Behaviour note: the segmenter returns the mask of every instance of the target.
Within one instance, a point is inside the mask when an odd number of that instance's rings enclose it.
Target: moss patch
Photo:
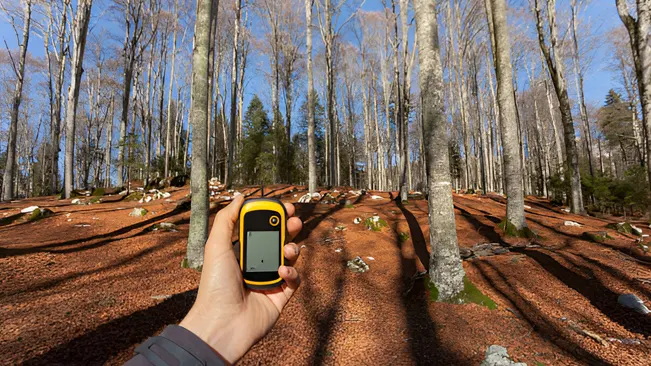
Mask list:
[[[102,199],[102,198],[98,196],[93,196],[95,197],[92,197],[89,201],[90,204],[94,204],[101,203]]]
[[[609,236],[607,232],[603,231],[599,231],[597,232],[585,232],[583,233],[583,237],[588,240],[599,243],[604,243],[607,239],[611,239],[613,238]]]
[[[445,302],[456,304],[465,304],[472,303],[487,307],[488,309],[493,310],[497,308],[496,303],[491,299],[480,291],[465,275],[463,279],[464,288],[461,292],[448,301]],[[438,301],[439,292],[436,286],[428,279],[426,283],[429,294],[430,300],[434,302]]]
[[[54,215],[53,211],[43,208],[45,209],[42,209],[38,208],[33,211],[26,217],[26,221],[30,222],[37,221],[44,218]]]
[[[91,196],[92,195],[94,197],[100,197],[105,195],[105,189],[103,188],[95,188],[92,192]]]
[[[527,227],[525,227],[522,229],[518,230],[511,222],[505,219],[497,225],[504,233],[506,237],[507,236],[522,238],[537,238],[538,236],[537,234]]]
[[[141,192],[135,191],[137,192],[133,192],[126,196],[124,200],[127,201],[138,201],[143,198],[143,193]]]
[[[382,231],[383,228],[388,226],[387,222],[383,219],[378,216],[374,216],[366,219],[364,223],[368,230],[378,231],[376,232]]]
[[[605,227],[611,229],[615,230],[620,233],[625,234],[630,234],[637,235],[632,224],[628,222],[623,222],[619,223],[610,223]]]
[[[405,232],[400,232],[398,236],[400,242],[403,243],[409,240],[410,238],[410,237],[409,233]]]
[[[352,204],[347,204],[346,203],[345,208],[349,209],[353,209],[356,207]]]

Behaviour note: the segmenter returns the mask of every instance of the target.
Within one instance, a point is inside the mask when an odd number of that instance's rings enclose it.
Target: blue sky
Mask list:
[[[609,47],[606,38],[609,31],[614,27],[619,27],[621,23],[617,14],[614,0],[593,0],[580,16],[585,20],[589,20],[602,36],[603,42],[598,43],[602,46],[595,51],[592,64],[586,73],[585,84],[585,94],[588,104],[601,105],[605,95],[610,88],[616,87],[613,72],[607,69],[609,58]],[[259,94],[268,105],[269,99],[269,90],[261,69],[256,69],[261,65],[268,65],[262,56],[253,56],[251,66],[247,71],[247,82],[245,90],[246,95],[245,106],[254,94]],[[106,12],[106,8],[110,1],[96,1],[93,13],[94,18],[91,24],[95,24],[94,32],[100,32],[104,29],[112,32],[120,38],[122,31],[115,25],[104,19],[109,18]],[[10,25],[3,18],[0,22],[0,43],[6,41],[10,48],[16,47],[16,41]],[[43,42],[39,37],[34,36],[30,38],[29,51],[38,56],[43,56]],[[369,11],[382,9],[382,3],[378,0],[364,2],[362,9]],[[346,19],[361,1],[357,0],[346,7],[340,19]],[[321,46],[318,31],[314,31],[315,51],[319,51]],[[559,13],[568,7],[569,0],[560,0],[558,4]],[[571,96],[575,94],[572,83],[568,83]],[[300,82],[300,87],[304,87],[304,83]],[[524,76],[519,80],[526,80]],[[526,0],[522,0],[526,4]]]

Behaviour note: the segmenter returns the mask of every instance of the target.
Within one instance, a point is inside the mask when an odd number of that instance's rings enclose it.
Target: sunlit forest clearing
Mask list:
[[[124,364],[141,343],[184,318],[195,301],[204,261],[204,248],[216,214],[236,198],[273,198],[292,204],[304,227],[292,240],[302,252],[295,265],[302,282],[275,325],[237,364],[566,365],[648,365],[651,352],[651,163],[651,43],[651,3],[647,0],[384,0],[380,1],[312,0],[3,0],[0,4],[0,266],[3,276],[0,286],[0,351],[6,364]]]

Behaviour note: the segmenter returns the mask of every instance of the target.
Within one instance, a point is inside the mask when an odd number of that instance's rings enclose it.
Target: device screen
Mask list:
[[[280,259],[278,253],[278,249],[280,238],[280,231],[248,231],[246,241],[247,248],[246,253],[246,272],[276,272],[280,264]]]

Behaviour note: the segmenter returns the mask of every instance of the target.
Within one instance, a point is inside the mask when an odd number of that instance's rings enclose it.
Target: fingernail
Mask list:
[[[299,255],[299,250],[297,246],[294,246],[295,255],[299,256],[297,255]]]

